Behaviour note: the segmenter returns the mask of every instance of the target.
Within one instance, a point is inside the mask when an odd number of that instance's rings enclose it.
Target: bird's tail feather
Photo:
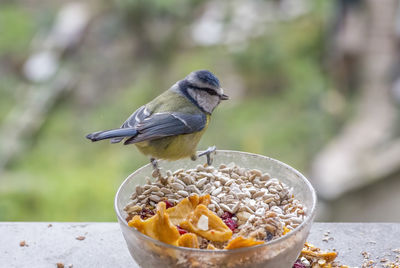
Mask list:
[[[133,128],[121,128],[119,129],[115,129],[103,131],[95,132],[87,135],[86,138],[87,138],[94,142],[96,141],[113,138],[115,138],[111,140],[112,143],[116,143],[120,142],[123,138],[124,137],[129,137],[136,136],[137,134],[137,130]]]

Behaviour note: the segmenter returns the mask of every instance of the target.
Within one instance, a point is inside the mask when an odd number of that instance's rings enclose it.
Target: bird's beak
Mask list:
[[[229,98],[229,96],[225,94],[221,94],[223,95],[220,95],[220,99],[223,100],[228,100]]]

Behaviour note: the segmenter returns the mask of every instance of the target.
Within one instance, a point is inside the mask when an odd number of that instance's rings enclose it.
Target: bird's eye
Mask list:
[[[214,90],[210,88],[204,87],[199,87],[192,84],[189,84],[189,87],[194,89],[204,91],[208,93],[209,95],[213,95],[220,96],[220,94],[219,94]]]
[[[219,95],[215,90],[208,88],[201,88],[201,90],[206,91],[208,94],[213,95]]]

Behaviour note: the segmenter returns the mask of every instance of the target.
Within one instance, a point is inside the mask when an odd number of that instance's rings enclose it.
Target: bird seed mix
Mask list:
[[[230,249],[257,245],[277,238],[289,232],[301,224],[305,218],[306,208],[293,196],[293,190],[276,178],[271,178],[268,173],[263,173],[256,169],[246,169],[233,164],[226,165],[222,164],[219,168],[199,165],[195,168],[186,170],[180,169],[174,172],[166,171],[166,176],[159,176],[153,183],[148,177],[144,186],[137,186],[131,197],[132,201],[125,207],[128,224],[143,233],[166,243],[178,246],[206,249]]]

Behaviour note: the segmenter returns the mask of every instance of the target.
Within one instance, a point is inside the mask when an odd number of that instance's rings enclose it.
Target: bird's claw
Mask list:
[[[151,158],[150,161],[152,165],[153,169],[152,177],[155,178],[160,177],[161,175],[160,168],[159,168],[157,160],[155,158]]]
[[[213,159],[212,154],[215,154],[216,150],[216,146],[212,146],[208,148],[206,148],[208,149],[198,154],[198,158],[199,157],[206,155],[207,159],[207,164],[208,166],[212,165]]]

